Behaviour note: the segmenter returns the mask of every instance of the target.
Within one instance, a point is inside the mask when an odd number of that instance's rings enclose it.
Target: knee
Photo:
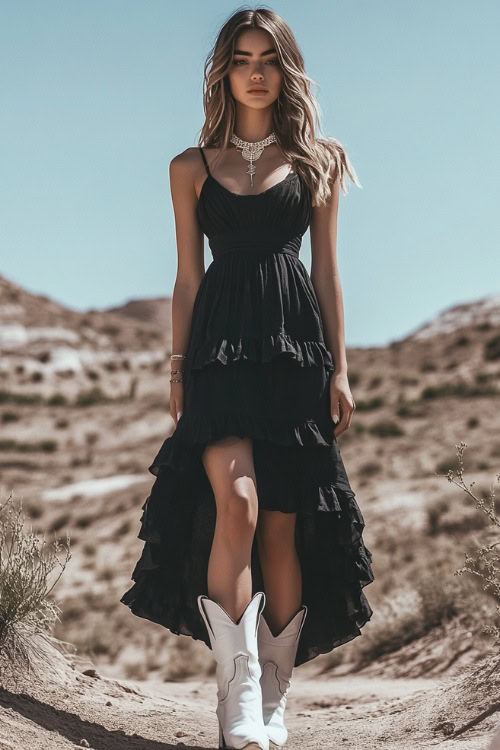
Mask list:
[[[240,533],[249,532],[255,532],[258,515],[258,506],[257,499],[252,496],[252,493],[242,488],[237,488],[233,487],[221,496],[217,498],[217,521],[230,537],[237,539],[237,535],[232,535],[232,532]]]

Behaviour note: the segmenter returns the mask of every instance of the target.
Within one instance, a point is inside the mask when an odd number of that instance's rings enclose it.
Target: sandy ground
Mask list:
[[[166,750],[177,747],[198,748],[217,748],[217,737],[215,680],[209,679],[174,683],[136,682],[106,678],[95,671],[85,674],[70,670],[67,683],[48,687],[38,680],[6,690],[0,687],[0,750],[54,750],[71,747],[89,747],[98,750]],[[494,713],[456,738],[449,733],[461,727],[455,720],[448,725],[439,708],[444,693],[458,678],[434,679],[386,679],[359,675],[334,677],[301,677],[299,668],[294,674],[287,710],[288,750],[308,749],[391,750],[425,749],[437,745],[448,750],[487,750],[499,715]],[[462,726],[471,720],[464,701]]]

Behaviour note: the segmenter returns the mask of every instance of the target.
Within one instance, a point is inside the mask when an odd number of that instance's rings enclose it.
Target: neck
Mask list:
[[[272,119],[272,112],[270,106],[264,110],[257,110],[246,107],[244,109],[240,108],[237,109],[233,131],[236,136],[242,140],[254,143],[261,141],[271,134],[273,130]]]

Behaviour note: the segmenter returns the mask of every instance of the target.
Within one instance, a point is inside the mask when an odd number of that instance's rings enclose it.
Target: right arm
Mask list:
[[[189,340],[193,307],[196,295],[205,272],[204,263],[204,237],[196,216],[197,197],[195,189],[195,181],[199,166],[194,158],[196,149],[190,148],[173,158],[169,166],[170,188],[174,212],[177,249],[177,273],[172,298],[171,318],[172,334],[172,354],[186,354]],[[170,413],[176,426],[183,409],[183,383],[170,383]],[[173,369],[183,369],[184,361],[175,359],[170,362]],[[174,380],[183,375],[173,375]]]

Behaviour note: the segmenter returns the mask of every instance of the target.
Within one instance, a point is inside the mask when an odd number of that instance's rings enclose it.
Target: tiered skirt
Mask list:
[[[364,520],[345,470],[330,411],[330,380],[335,365],[325,344],[318,302],[307,271],[298,258],[284,252],[248,256],[239,253],[215,260],[206,271],[194,303],[189,344],[185,363],[182,414],[173,433],[163,443],[148,469],[156,478],[143,507],[138,537],[145,543],[132,575],[133,585],[120,599],[134,614],[168,628],[172,633],[202,640],[210,648],[208,632],[196,604],[199,593],[208,595],[207,572],[216,520],[216,499],[201,460],[206,443],[229,435],[251,438],[259,509],[296,513],[295,540],[302,573],[302,602],[308,606],[308,615],[301,633],[295,667],[356,638],[373,612],[362,589],[374,579],[371,554],[363,540]],[[265,589],[255,536],[251,556],[253,594]]]

